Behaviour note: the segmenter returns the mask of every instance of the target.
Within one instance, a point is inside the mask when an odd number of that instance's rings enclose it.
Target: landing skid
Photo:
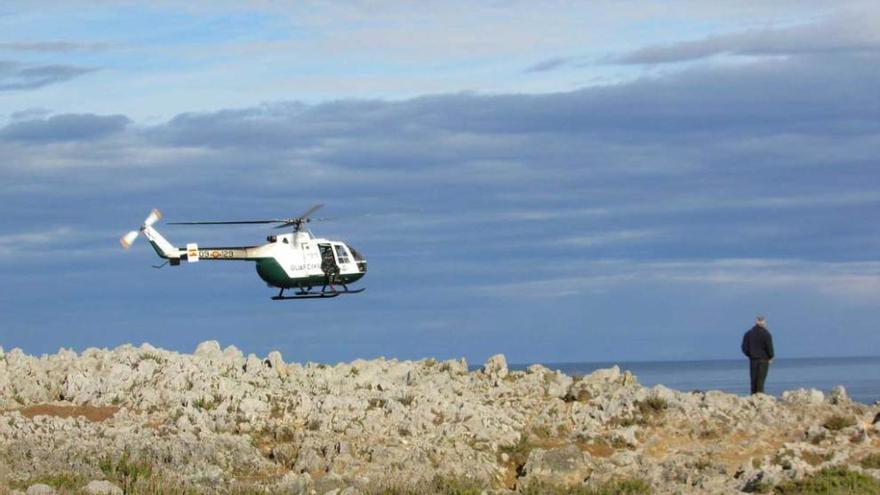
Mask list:
[[[325,287],[323,287],[320,291],[300,290],[290,296],[284,296],[284,289],[281,289],[278,295],[272,297],[271,300],[284,300],[307,299],[332,298],[342,295],[351,294],[355,294],[363,292],[366,288],[354,289],[350,289],[344,286],[342,290],[331,286],[330,290]]]

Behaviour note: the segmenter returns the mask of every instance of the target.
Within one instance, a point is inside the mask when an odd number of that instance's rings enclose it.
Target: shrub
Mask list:
[[[516,444],[512,446],[501,446],[499,449],[499,454],[507,454],[509,458],[509,462],[515,466],[521,466],[525,464],[533,447],[529,442],[526,435],[522,434]]]
[[[799,482],[789,482],[774,488],[774,493],[784,495],[852,495],[875,494],[880,493],[880,482],[867,475],[849,470],[845,467],[837,467],[824,469]]]
[[[837,415],[833,415],[827,419],[823,424],[825,428],[831,431],[838,431],[856,424],[855,420],[853,417]]]
[[[669,405],[667,401],[659,397],[653,396],[641,401],[637,401],[636,405],[640,413],[644,415],[653,415],[658,414],[668,409]]]
[[[860,461],[860,465],[864,468],[869,469],[880,469],[880,453],[872,453],[867,456]]]
[[[121,485],[124,492],[129,493],[138,480],[147,479],[151,477],[153,473],[152,465],[144,461],[137,460],[133,460],[128,450],[126,449],[118,459],[114,459],[108,456],[99,460],[99,467],[107,479]]]

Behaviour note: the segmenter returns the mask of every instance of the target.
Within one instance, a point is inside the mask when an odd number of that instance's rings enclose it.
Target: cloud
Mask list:
[[[5,61],[0,61],[0,91],[27,90],[36,89],[53,84],[67,81],[85,74],[95,71],[95,69],[68,65],[27,65],[15,62]]]
[[[547,72],[559,68],[567,64],[571,59],[568,57],[556,57],[547,59],[537,63],[525,69],[524,73]]]
[[[603,139],[640,143],[653,134],[666,138],[685,132],[745,128],[757,131],[773,127],[778,134],[793,125],[806,132],[805,122],[823,127],[821,120],[862,120],[869,126],[877,114],[877,107],[863,103],[878,99],[869,82],[879,78],[878,69],[853,62],[832,64],[822,67],[793,62],[782,65],[755,64],[749,67],[696,70],[659,79],[645,78],[625,84],[543,95],[481,95],[465,93],[428,96],[397,102],[347,100],[309,106],[293,103],[271,104],[253,108],[181,115],[152,130],[156,137],[172,144],[192,144],[220,147],[251,145],[278,148],[291,148],[319,143],[322,138],[332,138],[343,144],[348,138],[369,137],[378,139],[423,138],[444,134],[447,139],[462,139],[468,135],[526,136],[546,132],[542,139],[578,135],[578,140],[603,134]],[[844,78],[855,83],[847,86],[841,79],[841,70],[850,71]]]
[[[34,142],[82,141],[98,139],[117,133],[122,132],[131,121],[127,117],[120,115],[101,116],[92,114],[63,114],[49,117],[45,119],[17,120],[0,129],[0,140]]]
[[[8,42],[0,43],[0,51],[35,52],[63,52],[94,51],[106,49],[114,45],[106,43],[89,43],[62,41],[47,41],[43,42]]]
[[[7,233],[0,236],[0,255],[5,256],[20,256],[37,251],[43,251],[51,248],[53,244],[61,243],[71,235],[72,231],[69,227],[60,227],[39,231],[34,231],[11,234]]]
[[[642,48],[619,57],[614,61],[625,64],[657,64],[683,62],[724,54],[750,56],[838,55],[848,53],[880,53],[880,32],[876,28],[880,18],[880,11],[875,10],[853,15],[840,15],[818,22],[785,27],[757,29],[727,34],[710,36],[703,39]]]
[[[486,277],[524,276],[524,266],[553,271],[547,260],[622,257],[641,259],[773,257],[811,257],[825,261],[861,261],[880,244],[867,219],[876,213],[880,200],[870,185],[878,180],[874,159],[880,152],[880,65],[842,56],[818,65],[798,58],[730,66],[708,65],[613,85],[546,94],[440,94],[402,100],[343,100],[314,104],[285,101],[240,108],[183,113],[163,123],[132,126],[124,115],[75,115],[34,118],[21,117],[0,130],[0,138],[14,145],[0,147],[0,196],[17,198],[38,191],[100,197],[108,203],[140,201],[143,208],[160,206],[186,219],[206,216],[192,205],[208,205],[218,212],[210,217],[237,217],[286,215],[314,202],[324,202],[348,212],[379,213],[407,208],[421,211],[381,222],[353,222],[337,232],[378,245],[389,259],[404,253],[428,253],[438,261],[470,256],[475,245],[503,269]]]
[[[531,279],[509,283],[485,284],[472,287],[473,292],[505,298],[531,297],[536,294],[565,295],[605,292],[632,284],[685,285],[700,285],[748,291],[765,290],[807,290],[830,297],[858,304],[877,304],[880,300],[880,262],[822,262],[799,260],[761,259],[716,259],[710,260],[642,261],[634,260],[596,260],[568,269],[581,274],[549,278]]]
[[[880,56],[868,60],[841,59],[818,65],[802,60],[752,63],[747,66],[702,67],[660,77],[647,77],[627,83],[559,93],[531,95],[517,94],[486,95],[470,93],[432,95],[400,101],[344,100],[311,105],[295,102],[277,102],[247,108],[183,114],[137,133],[147,148],[165,150],[172,159],[175,151],[200,150],[200,159],[185,158],[193,171],[201,164],[214,170],[256,166],[303,184],[331,180],[389,188],[412,182],[513,184],[525,180],[554,184],[553,176],[568,179],[556,189],[557,196],[578,185],[617,177],[616,190],[645,188],[643,182],[621,183],[622,178],[654,177],[653,187],[642,193],[657,212],[693,198],[694,187],[706,192],[698,178],[714,170],[737,170],[723,181],[729,187],[763,191],[760,195],[741,199],[742,203],[765,200],[769,192],[762,185],[785,177],[784,191],[772,191],[771,197],[809,196],[816,193],[794,186],[813,178],[788,176],[791,169],[810,169],[815,180],[840,175],[828,166],[867,166],[880,150],[880,101],[875,85],[880,84]],[[712,191],[703,202],[738,200],[725,191]],[[672,191],[690,190],[688,195],[669,196]],[[633,204],[615,204],[616,209],[629,210]]]
[[[656,229],[634,229],[630,230],[620,230],[565,237],[554,242],[562,246],[587,247],[618,243],[641,242],[659,238],[664,235],[664,231]]]

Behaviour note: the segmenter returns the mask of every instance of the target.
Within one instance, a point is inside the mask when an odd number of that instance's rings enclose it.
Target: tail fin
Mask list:
[[[174,260],[180,260],[181,257],[180,250],[174,246],[155,229],[150,225],[146,225],[141,229],[159,256],[165,259]]]

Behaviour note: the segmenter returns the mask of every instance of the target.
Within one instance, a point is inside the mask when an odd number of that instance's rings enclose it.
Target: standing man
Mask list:
[[[744,334],[741,347],[742,351],[750,360],[751,394],[764,393],[764,385],[770,364],[774,357],[774,351],[772,337],[766,326],[766,322],[763,316],[756,317],[756,324],[748,331]]]

